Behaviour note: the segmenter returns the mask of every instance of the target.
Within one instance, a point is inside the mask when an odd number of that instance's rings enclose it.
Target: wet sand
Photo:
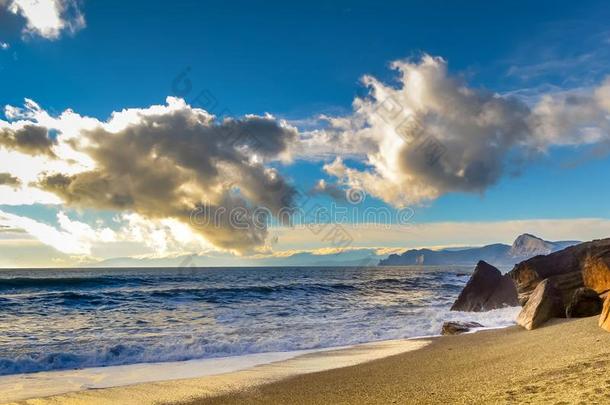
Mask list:
[[[481,403],[548,403],[552,404],[597,403],[610,403],[610,334],[597,327],[597,317],[573,320],[556,320],[537,330],[527,331],[517,327],[435,339],[433,343],[419,350],[355,366],[299,376],[273,383],[213,398],[205,398],[190,402],[191,405],[216,404],[285,404],[289,403],[318,404],[340,403],[347,404],[368,403],[386,404]]]

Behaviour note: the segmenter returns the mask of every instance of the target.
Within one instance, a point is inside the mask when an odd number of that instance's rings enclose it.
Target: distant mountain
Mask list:
[[[207,267],[218,267],[235,266],[239,267],[276,266],[374,266],[386,255],[378,253],[378,248],[362,248],[331,253],[297,252],[293,254],[284,256],[248,257],[236,257],[230,254],[219,253],[207,255],[184,255],[172,257],[148,258],[118,257],[88,264],[84,267]]]
[[[514,242],[510,249],[509,254],[511,257],[520,258],[529,258],[538,255],[545,255],[565,248],[581,242],[575,241],[569,241],[549,242],[530,234],[525,233],[519,236]]]
[[[380,261],[379,265],[385,266],[394,265],[476,265],[480,259],[496,266],[510,266],[539,254],[548,254],[578,243],[580,241],[568,241],[550,242],[530,234],[523,234],[518,236],[512,245],[500,244],[492,244],[481,247],[458,249],[445,249],[441,250],[421,249],[408,250],[401,254],[392,254],[387,258]]]

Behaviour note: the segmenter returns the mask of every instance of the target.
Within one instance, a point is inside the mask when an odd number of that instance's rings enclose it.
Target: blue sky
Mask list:
[[[17,104],[26,96],[57,112],[77,106],[81,113],[103,118],[120,106],[139,106],[162,102],[171,90],[171,80],[187,66],[192,66],[194,88],[209,89],[225,107],[238,114],[271,112],[293,118],[309,117],[313,114],[348,109],[354,96],[360,92],[358,81],[364,73],[390,79],[391,75],[387,68],[388,62],[424,52],[446,58],[452,70],[470,76],[473,84],[506,91],[548,83],[560,85],[569,77],[576,76],[579,81],[592,79],[586,65],[567,71],[559,67],[534,80],[523,81],[509,74],[512,67],[525,67],[601,51],[610,12],[604,2],[469,2],[465,5],[451,2],[388,2],[384,4],[369,2],[344,2],[296,4],[287,5],[275,2],[210,2],[180,1],[170,6],[162,2],[132,2],[106,1],[102,3],[86,2],[82,7],[88,26],[76,34],[53,42],[38,38],[21,41],[19,28],[9,25],[0,29],[3,41],[11,43],[13,52],[3,55],[2,102]],[[11,61],[12,53],[16,53],[18,61]]]
[[[395,89],[403,85],[396,71],[389,68],[392,61],[407,60],[418,68],[424,54],[445,60],[449,75],[475,91],[515,98],[533,110],[545,95],[573,92],[594,92],[610,72],[610,10],[604,2],[587,1],[491,2],[395,2],[347,1],[288,4],[281,2],[231,2],[179,1],[173,2],[61,1],[70,12],[59,16],[69,22],[77,9],[84,23],[60,29],[56,36],[44,35],[30,27],[25,11],[11,11],[9,1],[0,3],[0,42],[7,44],[0,54],[0,105],[23,106],[27,97],[54,118],[69,109],[84,117],[106,122],[113,112],[165,104],[167,96],[183,96],[187,103],[216,115],[242,116],[272,114],[275,120],[284,120],[300,133],[324,127],[316,116],[347,117],[355,116],[352,104],[356,97],[371,97],[370,90],[360,82],[366,74]],[[455,222],[465,223],[525,220],[610,219],[608,175],[610,160],[604,151],[606,123],[579,122],[566,124],[572,130],[598,126],[603,136],[591,143],[552,139],[533,154],[514,151],[515,144],[501,155],[502,174],[478,189],[448,185],[438,186],[432,198],[403,201],[415,211],[414,221],[420,224]],[[56,213],[65,212],[71,220],[118,229],[125,224],[113,220],[122,210],[69,204],[64,201],[54,204],[0,204],[2,212],[34,220],[53,227],[61,227]],[[342,181],[323,167],[334,160],[335,154],[315,157],[296,154],[290,160],[274,159],[267,163],[298,189],[309,191],[321,180],[350,188],[361,178]],[[371,240],[368,246],[421,246],[424,242],[440,245],[460,244],[459,236],[421,239],[402,242],[397,229],[393,240]],[[381,207],[396,211],[400,204],[362,186],[367,195],[362,207]],[[361,173],[382,170],[365,158],[353,159],[348,153],[342,158]],[[509,230],[502,236],[484,235],[464,243],[508,241]],[[553,233],[551,225],[529,232],[546,232],[549,239],[566,236],[566,229]],[[184,93],[175,83],[186,72],[192,88]],[[113,255],[109,246],[103,255],[87,252],[88,260],[107,259]],[[600,228],[571,238],[600,237],[606,228]],[[313,198],[328,207],[334,199],[318,193]],[[215,102],[195,99],[202,91]],[[6,162],[0,164],[0,172],[11,172]],[[29,238],[48,246],[29,231]],[[515,166],[512,156],[527,162]],[[302,243],[323,249],[323,244]],[[58,136],[49,127],[48,137]],[[17,259],[4,265],[20,265]],[[10,228],[18,228],[13,217]]]

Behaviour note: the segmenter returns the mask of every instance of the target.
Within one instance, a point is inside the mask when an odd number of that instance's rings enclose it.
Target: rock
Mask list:
[[[529,330],[536,328],[548,320],[554,317],[563,317],[565,313],[564,308],[561,291],[557,289],[551,280],[545,279],[537,285],[526,304],[522,309],[517,318],[517,324]]]
[[[602,294],[610,290],[610,247],[607,249],[599,250],[590,253],[585,260],[582,272],[583,276],[584,285],[594,290],[599,294]]]
[[[442,335],[455,335],[464,333],[469,331],[473,328],[483,327],[484,326],[476,322],[449,321],[443,323],[442,328]]]
[[[575,290],[571,298],[566,307],[566,317],[571,318],[588,317],[600,314],[602,310],[603,303],[596,291],[589,288],[584,287]]]
[[[610,288],[610,270],[608,264],[610,264],[610,238],[578,244],[544,256],[540,255],[524,261],[518,264],[508,273],[516,285],[520,304],[525,305],[537,285],[544,279],[553,278],[554,284],[561,292],[563,298],[567,303],[576,289],[586,286],[595,290],[599,293]]]
[[[598,325],[603,329],[610,332],[610,295],[608,295],[605,299],[603,303],[603,306],[601,314],[599,318]]]
[[[470,279],[451,308],[452,311],[461,311],[478,312],[491,310],[508,306],[518,306],[517,294],[515,286],[510,277],[504,275],[496,268],[483,261],[479,261]]]

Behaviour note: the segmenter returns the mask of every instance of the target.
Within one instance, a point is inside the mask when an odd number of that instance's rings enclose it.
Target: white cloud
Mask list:
[[[248,115],[240,119],[229,118],[219,122],[206,111],[189,106],[183,100],[169,97],[166,105],[155,105],[141,109],[134,108],[116,112],[105,122],[66,111],[58,117],[52,117],[31,100],[26,100],[25,108],[5,107],[5,114],[10,121],[0,121],[0,151],[8,165],[1,170],[19,179],[23,187],[33,187],[74,207],[101,209],[135,213],[150,220],[175,220],[187,226],[218,248],[241,253],[264,246],[267,233],[265,218],[254,217],[256,207],[264,207],[263,216],[276,215],[282,210],[290,207],[295,193],[276,170],[266,165],[271,161],[290,161],[289,145],[297,139],[296,129],[269,115],[262,116]],[[37,203],[16,188],[10,197],[11,203],[20,196],[24,198],[23,203]],[[158,248],[165,251],[162,234],[158,233]],[[191,217],[196,210],[199,220],[195,224]]]
[[[63,31],[73,33],[85,27],[86,23],[77,0],[10,0],[5,3],[9,12],[23,17],[26,21],[26,25],[23,31],[24,35],[36,35],[51,40],[58,39]]]
[[[0,211],[0,225],[21,229],[37,239],[41,242],[52,247],[60,252],[68,254],[85,255],[90,253],[91,249],[91,241],[84,238],[82,234],[73,234],[65,230],[59,230],[49,225],[33,220],[33,219]]]
[[[215,249],[199,235],[187,226],[174,219],[150,220],[133,213],[120,215],[116,219],[118,227],[115,231],[101,223],[90,224],[70,218],[65,212],[59,210],[56,215],[58,226],[52,226],[31,218],[0,211],[0,229],[5,228],[24,231],[26,233],[16,233],[12,238],[4,239],[4,244],[11,241],[13,245],[31,245],[32,240],[23,238],[25,234],[62,254],[74,255],[74,263],[115,257],[120,252],[129,256],[170,257],[196,253],[201,254]],[[4,231],[0,236],[7,236]]]
[[[610,139],[610,77],[595,88],[577,89],[552,93],[543,96],[538,104],[534,106],[530,122],[531,130],[538,145],[543,148],[554,145],[583,145],[605,142]]]
[[[10,44],[5,42],[1,42],[0,40],[0,49],[2,50],[6,50],[10,48]]]
[[[121,229],[117,232],[118,236],[121,240],[139,243],[150,249],[151,253],[157,256],[178,255],[196,252],[201,253],[215,248],[203,238],[182,222],[172,219],[151,220],[143,217],[135,213],[128,213],[120,216],[120,220],[122,223]]]
[[[296,154],[306,157],[336,156],[333,162],[324,166],[327,173],[335,177],[340,185],[361,189],[395,206],[423,203],[450,192],[482,193],[508,172],[517,172],[525,163],[553,147],[610,143],[610,79],[595,88],[578,89],[545,95],[532,108],[515,97],[504,97],[484,89],[471,87],[461,78],[449,74],[447,62],[441,58],[425,55],[418,61],[396,61],[391,66],[399,73],[398,86],[385,84],[370,76],[365,76],[362,81],[370,90],[368,97],[356,98],[353,103],[354,113],[345,117],[325,117],[330,127],[303,134],[295,149]],[[347,157],[360,159],[364,164],[354,168],[344,162]]]

